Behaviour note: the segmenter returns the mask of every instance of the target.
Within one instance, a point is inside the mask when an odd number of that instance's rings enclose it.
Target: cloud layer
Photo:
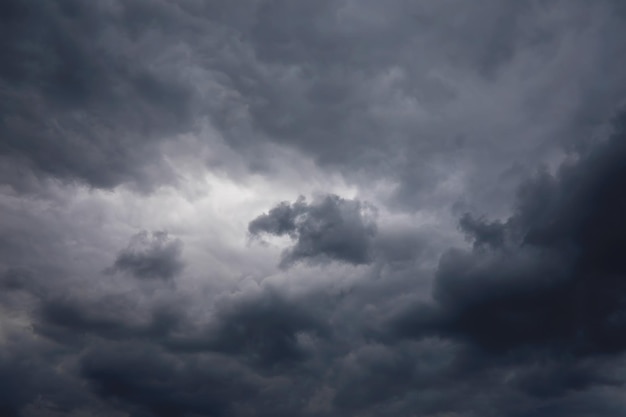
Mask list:
[[[0,415],[10,417],[426,416],[431,417],[609,417],[625,415],[626,335],[626,198],[626,81],[621,57],[626,53],[626,10],[618,1],[376,1],[364,0],[200,2],[193,0],[4,1],[0,7]]]

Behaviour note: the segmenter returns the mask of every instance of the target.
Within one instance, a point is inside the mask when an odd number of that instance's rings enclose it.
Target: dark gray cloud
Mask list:
[[[189,358],[183,358],[169,354],[150,345],[135,343],[121,343],[92,349],[81,359],[80,372],[98,396],[126,406],[137,415],[166,417],[185,415],[219,416],[229,415],[237,410],[237,403],[244,404],[257,396],[259,388],[242,370],[231,364],[225,363],[224,359],[204,356]]]
[[[623,311],[624,288],[619,277],[626,271],[617,249],[623,244],[624,227],[622,218],[623,202],[619,191],[623,186],[623,127],[619,126],[613,138],[572,165],[564,165],[556,176],[543,173],[521,188],[517,212],[504,223],[490,223],[467,216],[462,218],[461,226],[474,240],[475,246],[472,252],[452,251],[443,256],[439,266],[434,296],[450,320],[449,325],[461,332],[488,346],[510,348],[522,343],[558,343],[574,352],[608,352],[622,349],[624,345],[619,328]]]
[[[329,337],[329,329],[328,324],[314,312],[309,311],[293,302],[284,300],[281,296],[270,293],[261,298],[235,305],[224,312],[211,339],[210,344],[214,350],[229,354],[241,355],[243,358],[262,368],[290,367],[306,359],[308,352],[300,339],[307,338]]]
[[[107,273],[114,273],[118,272],[127,273],[140,279],[161,279],[170,280],[177,276],[184,268],[184,263],[181,258],[182,250],[182,241],[170,238],[167,233],[161,231],[149,233],[145,231],[137,234],[132,237],[128,247],[120,251],[113,265],[106,270]]]
[[[150,51],[143,49],[139,55],[132,50],[142,40],[126,33],[126,29],[143,27],[134,10],[142,7],[139,1],[118,10],[112,3],[95,2],[88,5],[80,1],[62,0],[41,4],[37,2],[9,0],[2,5],[0,85],[0,107],[2,111],[0,122],[0,153],[8,164],[16,164],[22,172],[32,171],[39,177],[51,176],[66,181],[80,181],[95,187],[111,188],[121,183],[129,182],[148,189],[154,181],[172,181],[164,170],[154,178],[150,166],[162,165],[162,156],[158,149],[159,142],[166,136],[188,129],[192,92],[181,82],[167,74],[165,66],[150,65]],[[8,172],[2,181],[19,187],[23,180],[17,172]]]
[[[545,367],[537,376],[523,376],[519,382],[522,388],[537,396],[558,396],[561,390],[578,389],[597,383],[623,383],[623,377],[613,378],[597,372],[597,368],[580,368],[576,358],[594,358],[613,355],[619,358],[626,348],[624,336],[626,288],[623,281],[626,267],[619,250],[625,243],[624,200],[622,196],[626,174],[624,160],[626,156],[624,115],[620,113],[615,122],[615,131],[610,139],[579,156],[577,161],[564,163],[554,176],[543,171],[520,188],[516,212],[504,222],[490,222],[467,215],[461,218],[460,227],[475,241],[472,251],[452,250],[443,255],[436,273],[433,304],[423,304],[400,316],[392,327],[396,334],[411,337],[439,336],[466,343],[492,355],[517,355],[520,362],[544,356],[558,358],[553,373]],[[566,365],[559,364],[559,357]]]
[[[135,0],[122,3],[99,1],[86,5],[76,0],[56,0],[47,4],[10,1],[4,4],[0,77],[2,85],[2,165],[13,167],[2,172],[3,181],[23,190],[48,176],[108,188],[127,183],[146,191],[177,179],[161,146],[181,133],[196,132],[206,122],[243,158],[250,169],[271,173],[273,161],[266,146],[272,144],[296,149],[327,169],[338,170],[359,185],[383,178],[399,183],[394,201],[407,209],[460,197],[459,192],[443,191],[456,172],[475,193],[461,196],[470,204],[492,206],[508,198],[512,183],[534,166],[527,161],[546,160],[564,143],[572,146],[588,135],[625,93],[619,56],[624,52],[621,18],[610,1],[565,3],[557,1],[527,4],[483,0],[475,7],[456,2],[442,3],[391,1],[384,7],[372,2],[358,6],[348,1],[325,1],[310,5],[281,1],[248,1],[236,6],[188,1]],[[225,171],[233,170],[225,153],[208,158]],[[201,134],[193,152],[215,144]],[[484,177],[499,178],[492,186],[484,187]],[[497,156],[483,163],[485,154]]]
[[[357,200],[347,200],[335,195],[327,195],[318,199],[310,204],[302,197],[292,204],[284,202],[250,222],[248,229],[253,236],[258,236],[263,233],[279,236],[287,235],[295,241],[293,247],[286,249],[282,255],[281,266],[287,267],[299,261],[313,263],[326,262],[332,259],[357,265],[370,263],[372,257],[372,241],[376,234],[376,227],[373,207]]]
[[[133,300],[119,295],[108,295],[87,303],[83,300],[76,300],[55,296],[41,299],[37,311],[38,321],[33,325],[33,329],[36,333],[63,344],[79,346],[91,338],[97,338],[111,340],[146,339],[155,341],[166,338],[174,331],[179,328],[184,317],[180,312],[170,307],[164,306],[155,307],[146,313],[147,317],[129,318],[130,315],[139,313],[133,306]]]
[[[21,351],[12,349],[6,352],[6,357],[0,360],[0,371],[2,375],[1,381],[2,393],[0,397],[0,411],[4,417],[18,417],[24,415],[22,411],[28,404],[35,404],[42,414],[47,411],[53,411],[64,413],[88,403],[89,397],[83,392],[78,392],[80,389],[73,378],[60,375],[45,363],[46,360],[59,360],[50,355],[48,350],[29,347],[27,341],[23,341],[20,345]],[[48,404],[41,394],[55,398],[54,404]]]
[[[120,410],[143,416],[207,415],[272,415],[286,405],[280,404],[285,393],[281,383],[276,387],[271,375],[277,378],[299,378],[296,364],[307,362],[314,353],[310,339],[329,338],[329,329],[318,309],[303,307],[272,290],[250,298],[224,304],[212,322],[193,326],[194,319],[174,306],[149,305],[147,310],[136,303],[137,293],[133,298],[119,294],[101,295],[92,300],[49,293],[32,294],[36,305],[31,327],[34,337],[11,341],[11,348],[24,350],[20,353],[7,350],[7,356],[16,362],[0,362],[3,371],[0,386],[6,387],[0,403],[8,415],[23,416],[27,406],[54,412],[69,413],[85,406],[91,412]],[[272,406],[259,410],[257,400],[261,392]],[[38,355],[42,363],[25,360],[29,355]],[[20,390],[10,385],[12,380],[20,382]]]
[[[247,101],[252,125],[273,140],[304,151],[325,167],[338,169],[357,182],[387,178],[399,183],[395,201],[409,207],[435,205],[447,197],[440,189],[460,170],[464,186],[474,190],[461,196],[471,204],[490,207],[510,196],[512,178],[520,180],[510,169],[515,163],[522,170],[533,169],[533,162],[555,152],[563,142],[570,146],[585,138],[623,96],[624,80],[616,57],[625,46],[615,37],[595,37],[595,17],[601,19],[604,33],[622,33],[622,21],[604,14],[609,3],[565,5],[561,2],[523,4],[487,0],[471,6],[456,2],[439,3],[394,1],[381,5],[372,2],[360,7],[350,2],[319,2],[312,6],[284,1],[258,3],[253,25],[239,29],[252,46],[263,72],[230,75],[234,86]],[[593,52],[574,40],[583,30],[586,42],[598,42]],[[609,78],[594,76],[597,61],[605,62]],[[594,86],[578,80],[592,78],[602,85],[600,94]],[[487,189],[482,186],[485,177],[498,178]],[[558,110],[568,106],[573,112],[571,117]],[[564,77],[561,68],[573,68],[577,68]]]
[[[0,6],[0,416],[15,417],[381,416],[468,417],[609,417],[626,415],[623,391],[626,375],[625,199],[626,116],[608,117],[626,98],[624,8],[614,0],[480,1],[329,0],[315,1],[77,0],[5,0]],[[247,245],[251,239],[288,242],[276,266],[273,245]],[[279,203],[262,215],[263,208],[300,194],[318,196]],[[170,230],[136,234],[124,248],[130,230]]]

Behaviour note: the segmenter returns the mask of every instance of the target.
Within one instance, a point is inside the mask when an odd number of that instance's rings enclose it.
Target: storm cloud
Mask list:
[[[528,375],[514,378],[523,390],[537,396],[560,396],[568,390],[580,390],[596,384],[623,385],[623,377],[589,364],[609,359],[620,362],[625,349],[624,326],[626,290],[623,277],[626,272],[619,249],[626,235],[622,192],[625,178],[624,115],[619,114],[611,138],[587,151],[574,161],[566,161],[555,174],[540,172],[520,187],[514,214],[505,221],[490,221],[467,214],[460,219],[460,227],[474,243],[471,250],[453,249],[443,254],[436,271],[432,302],[417,305],[395,318],[390,327],[395,336],[421,339],[434,336],[457,341],[493,359],[514,356],[517,363],[535,369],[537,361],[551,361]]]
[[[621,352],[626,347],[622,329],[626,294],[623,279],[626,270],[620,250],[626,237],[626,223],[623,216],[625,200],[622,196],[626,174],[623,159],[626,155],[624,115],[620,113],[612,137],[579,157],[577,161],[564,163],[554,176],[542,171],[519,189],[515,214],[503,222],[491,222],[466,215],[460,220],[461,229],[474,241],[473,251],[451,250],[442,256],[435,278],[434,296],[439,324],[430,323],[422,311],[426,327],[432,325],[442,332],[469,338],[472,342],[489,349],[504,350],[536,345],[563,349],[569,354],[579,355]]]
[[[370,262],[372,241],[376,233],[376,225],[373,218],[375,209],[359,201],[343,199],[335,195],[328,195],[309,205],[302,197],[292,204],[284,202],[250,222],[248,230],[254,236],[264,233],[279,236],[287,235],[295,241],[294,246],[285,250],[281,258],[281,266],[285,267],[303,259],[310,263],[336,260],[358,265]]]
[[[626,380],[626,110],[626,72],[626,8],[614,0],[478,1],[271,0],[213,1],[177,0],[5,0],[0,6],[0,415],[10,417],[279,417],[283,416],[574,417],[626,415],[623,391]]]

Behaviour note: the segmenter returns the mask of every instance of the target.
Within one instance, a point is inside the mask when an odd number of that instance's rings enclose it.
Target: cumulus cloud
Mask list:
[[[248,230],[254,237],[264,233],[279,236],[287,235],[296,242],[282,254],[280,266],[287,267],[299,261],[305,261],[309,263],[317,263],[334,260],[357,265],[370,263],[372,254],[372,241],[376,234],[376,226],[374,216],[375,211],[373,207],[357,200],[347,200],[335,195],[328,195],[308,204],[303,197],[291,204],[284,202],[271,209],[268,213],[261,215],[249,223]]]

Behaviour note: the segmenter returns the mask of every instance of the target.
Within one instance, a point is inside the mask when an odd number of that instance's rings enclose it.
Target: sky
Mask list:
[[[5,417],[548,417],[626,416],[626,346],[626,6],[619,0],[313,0],[3,0],[0,4],[0,416]]]

